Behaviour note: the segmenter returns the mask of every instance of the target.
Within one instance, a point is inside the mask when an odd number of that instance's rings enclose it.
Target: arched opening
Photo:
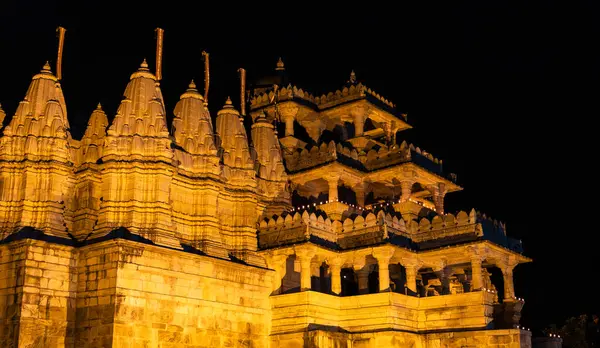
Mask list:
[[[341,271],[341,296],[352,296],[358,294],[358,284],[356,278],[356,274],[352,268],[343,268]]]
[[[495,296],[495,302],[500,303],[504,300],[504,280],[502,272],[499,268],[494,265],[486,265],[482,270],[484,286],[487,289],[494,291],[497,296]]]
[[[377,128],[381,128],[381,126],[375,123],[372,119],[368,118],[367,118],[364,123],[364,132],[366,132],[377,129]]]
[[[315,286],[313,286],[313,290],[325,293],[332,293],[331,282],[331,271],[329,266],[323,261],[319,267],[319,276]]]
[[[343,126],[339,124],[334,127],[332,131],[333,135],[338,142],[342,142],[346,141],[346,140],[354,137],[355,133],[355,128],[353,123],[348,122],[344,122]]]
[[[408,291],[406,280],[406,269],[401,264],[398,263],[389,265],[390,281],[391,290],[394,292],[401,293],[407,295]]]
[[[292,193],[291,199],[293,207],[300,207],[304,206],[306,208],[323,203],[328,199],[328,184],[326,180],[322,179],[315,179],[317,180],[312,180],[302,185],[299,185]]]
[[[282,294],[296,292],[300,291],[300,272],[301,268],[299,263],[295,255],[290,255],[286,260],[285,274],[282,279],[281,289],[280,293]]]
[[[343,185],[338,186],[338,196],[339,200],[344,202],[348,204],[357,204],[356,195],[356,194],[350,187],[345,185],[346,184],[341,184]]]
[[[422,268],[419,272],[420,282],[420,286],[418,289],[419,296],[423,297],[438,296],[444,294],[442,280],[438,274],[434,272],[432,268],[426,267],[428,268]]]
[[[368,285],[367,289],[369,294],[379,292],[379,275],[378,266],[374,266],[372,271],[368,273]]]

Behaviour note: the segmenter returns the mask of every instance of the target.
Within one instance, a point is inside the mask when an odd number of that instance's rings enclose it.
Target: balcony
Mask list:
[[[271,296],[272,318],[272,333],[277,334],[305,330],[309,325],[316,326],[336,327],[352,332],[387,329],[415,332],[423,332],[441,330],[484,329],[493,321],[493,294],[486,292],[472,292],[460,294],[418,298],[397,293],[389,292],[343,297],[311,291]]]

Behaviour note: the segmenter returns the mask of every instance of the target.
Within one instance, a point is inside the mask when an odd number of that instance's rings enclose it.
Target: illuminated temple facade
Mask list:
[[[518,327],[523,300],[514,294],[513,268],[532,260],[522,255],[521,243],[506,236],[504,225],[473,210],[450,213],[444,206],[445,196],[462,189],[435,156],[403,140],[403,131],[412,128],[396,106],[357,80],[354,72],[340,90],[317,97],[284,81],[285,68],[280,60],[274,76],[248,88],[248,106],[236,106],[228,99],[216,114],[209,113],[207,99],[193,82],[181,88],[181,98],[173,107],[164,104],[159,80],[145,62],[132,74],[117,112],[109,117],[99,104],[92,112],[82,139],[72,139],[61,83],[47,63],[33,79],[15,114],[4,121],[0,143],[0,347],[421,347],[530,347],[530,332]],[[0,108],[0,121],[7,116]]]

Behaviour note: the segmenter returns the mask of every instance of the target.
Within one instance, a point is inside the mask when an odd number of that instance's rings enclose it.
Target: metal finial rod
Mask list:
[[[58,80],[61,80],[62,76],[62,57],[63,53],[64,41],[66,30],[65,28],[59,26],[57,29],[59,40],[58,45],[58,49],[56,66],[57,76]]]
[[[210,54],[203,50],[202,54],[204,58],[205,66],[204,73],[205,77],[204,82],[205,82],[204,93],[204,99],[205,103],[208,103],[208,96],[210,81],[210,72],[209,67],[210,69],[209,62],[209,55]]]
[[[240,103],[241,115],[244,116],[246,115],[245,93],[246,89],[246,73],[245,69],[241,68],[239,69],[238,69],[240,76]]]
[[[162,62],[163,48],[164,30],[160,28],[156,28],[155,31],[157,36],[156,47],[156,77],[159,82],[162,78]]]

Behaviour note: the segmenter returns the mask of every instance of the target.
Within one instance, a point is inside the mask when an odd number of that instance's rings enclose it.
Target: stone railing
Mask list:
[[[337,157],[337,149],[335,143],[332,141],[328,143],[323,143],[317,146],[313,146],[310,150],[304,149],[300,151],[295,151],[290,154],[284,153],[285,164],[287,169],[292,172],[299,171],[303,169],[310,168],[326,163],[335,161]]]
[[[263,220],[259,223],[258,230],[259,247],[263,249],[296,243],[309,240],[313,236],[325,241],[336,244],[342,249],[347,249],[356,247],[381,243],[393,236],[399,236],[410,240],[415,243],[422,243],[454,237],[483,237],[483,230],[474,209],[468,214],[462,210],[455,216],[451,214],[435,217],[431,220],[424,218],[418,221],[405,222],[400,216],[387,213],[382,209],[375,213],[365,211],[360,215],[354,215],[346,218],[341,221],[329,219],[322,211],[309,213],[307,210]]]
[[[389,107],[393,109],[397,106],[396,105],[361,83],[348,87],[344,87],[343,89],[328,93],[327,95],[323,94],[322,96],[315,98],[315,103],[320,107],[327,107],[331,105],[339,103],[339,102],[354,99],[358,99],[366,96],[370,96],[376,99],[380,102]]]
[[[455,329],[483,329],[493,320],[493,294],[486,292],[471,292],[459,294],[427,297],[416,297],[390,292],[342,297],[311,291],[271,296],[272,318],[272,333],[279,333],[305,330],[309,324],[340,328],[351,332],[390,329],[414,332]]]
[[[400,146],[393,149],[382,147],[377,150],[373,149],[361,153],[357,149],[345,146],[340,143],[330,142],[328,143],[322,143],[300,151],[295,151],[290,154],[284,154],[287,170],[294,172],[335,161],[344,161],[343,158],[347,160],[354,161],[354,167],[359,167],[369,171],[390,166],[396,164],[412,161],[436,173],[441,173],[442,165],[442,161],[434,157],[429,153],[404,141]],[[352,166],[352,162],[347,164]]]
[[[261,221],[258,228],[258,244],[261,249],[290,244],[308,240],[313,236],[334,243],[336,242],[336,237],[334,225],[336,221],[332,221],[328,218],[324,218],[322,214],[310,213],[306,211],[271,218],[267,219]]]
[[[321,108],[325,108],[329,106],[343,101],[367,97],[371,97],[375,99],[390,108],[395,109],[396,105],[371,89],[359,82],[358,84],[343,88],[319,97],[315,97],[306,91],[290,84],[286,87],[280,88],[277,92],[271,91],[259,95],[252,98],[250,102],[252,108],[257,108],[269,105],[274,98],[277,97],[278,102],[289,100],[296,98],[304,100]],[[401,115],[406,118],[405,114]]]
[[[479,237],[483,235],[483,231],[481,225],[477,220],[477,213],[473,208],[469,214],[461,210],[455,217],[453,214],[446,214],[443,216],[435,216],[431,221],[426,218],[422,218],[419,222],[413,221],[409,227],[411,239],[415,242],[419,243],[432,240],[441,239],[468,234],[474,234]]]
[[[313,104],[316,104],[316,99],[314,96],[300,88],[299,88],[290,84],[289,85],[278,90],[275,96],[275,92],[271,91],[267,93],[263,93],[251,99],[250,103],[252,109],[257,108],[269,105],[272,103],[270,101],[277,97],[278,102],[289,100],[296,98],[306,101]]]

